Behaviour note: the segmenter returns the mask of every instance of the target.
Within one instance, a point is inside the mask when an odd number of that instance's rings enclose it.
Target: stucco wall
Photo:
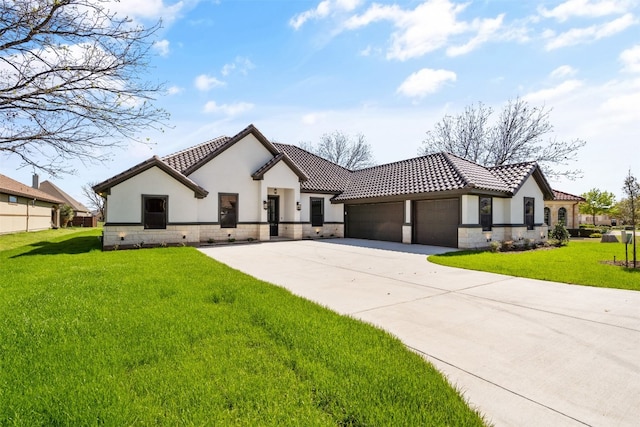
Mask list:
[[[29,199],[22,197],[18,197],[17,203],[9,203],[9,194],[0,193],[0,234],[29,231],[37,231],[51,228],[51,220],[52,204],[47,202],[36,201],[34,205],[33,199]]]
[[[515,224],[524,224],[524,197],[532,197],[535,199],[534,214],[534,221],[536,224],[540,224],[544,222],[544,196],[533,177],[529,177],[511,200],[510,205],[510,215],[508,223]]]
[[[153,167],[111,188],[111,192],[107,197],[106,223],[142,223],[142,195],[168,196],[167,211],[169,223],[188,222],[195,222],[197,218],[197,200],[193,191],[157,167]]]

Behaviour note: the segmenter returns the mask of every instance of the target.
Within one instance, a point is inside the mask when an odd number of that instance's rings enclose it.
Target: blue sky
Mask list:
[[[553,137],[559,140],[584,139],[588,145],[579,152],[579,163],[569,166],[584,170],[584,179],[550,182],[554,188],[578,195],[595,187],[622,196],[621,188],[628,169],[640,178],[640,0],[568,0],[564,1],[470,0],[385,1],[345,0],[302,1],[286,0],[181,0],[129,0],[113,4],[115,10],[145,24],[163,18],[164,26],[157,36],[149,79],[166,83],[167,91],[156,102],[172,115],[166,131],[143,133],[154,145],[131,144],[127,149],[114,152],[112,160],[103,165],[76,165],[77,175],[52,179],[55,183],[83,202],[80,185],[108,178],[155,154],[162,156],[222,135],[234,135],[252,122],[270,139],[281,143],[317,142],[322,134],[338,130],[350,134],[364,133],[379,164],[415,157],[426,132],[446,114],[456,114],[472,103],[482,102],[498,111],[509,98],[522,97],[532,105],[552,108]],[[19,160],[0,156],[1,173],[30,184],[32,169],[17,169]]]

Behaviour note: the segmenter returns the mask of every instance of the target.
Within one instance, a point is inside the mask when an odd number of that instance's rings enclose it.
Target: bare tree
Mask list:
[[[628,175],[625,179],[623,189],[624,192],[628,197],[631,216],[631,221],[633,237],[633,266],[635,269],[637,264],[636,247],[636,219],[637,221],[636,214],[637,204],[640,203],[640,184],[635,176],[632,175],[629,169]]]
[[[493,111],[481,103],[467,107],[463,113],[455,117],[447,116],[435,125],[435,130],[427,132],[427,137],[419,150],[419,154],[429,154],[441,151],[447,151],[459,156],[486,166],[496,166],[527,161],[537,161],[549,178],[565,177],[571,179],[579,178],[583,172],[576,170],[558,169],[576,160],[578,151],[587,143],[583,140],[561,141],[554,139],[545,139],[554,131],[550,121],[550,110],[545,107],[532,107],[522,98],[508,101],[494,124],[489,126],[489,119]]]
[[[24,165],[30,165],[54,175],[70,172],[67,165],[72,158],[87,161],[100,161],[108,157],[111,148],[124,145],[128,140],[136,139],[139,131],[145,129],[158,129],[168,117],[166,112],[151,105],[154,95],[162,91],[162,85],[146,82],[140,77],[147,69],[152,37],[159,27],[160,23],[148,28],[133,24],[129,19],[118,17],[107,9],[105,0],[23,0],[19,1],[0,1],[0,116],[2,123],[0,130],[0,152],[19,157]]]
[[[480,102],[475,106],[468,106],[463,113],[457,116],[446,115],[440,122],[436,123],[433,130],[427,132],[427,137],[423,143],[422,154],[430,154],[443,151],[453,153],[472,161],[484,164],[487,153],[487,121],[493,110]]]
[[[351,170],[355,170],[360,169],[374,165],[372,150],[370,144],[367,143],[363,134],[358,134],[354,138],[340,131],[335,131],[330,134],[324,134],[318,144],[314,145],[308,142],[301,142],[300,146],[304,149],[337,164]]]
[[[82,186],[82,191],[84,196],[88,203],[89,208],[93,210],[98,212],[99,220],[104,221],[105,219],[105,199],[94,191],[92,187],[96,185],[98,182],[90,182]]]

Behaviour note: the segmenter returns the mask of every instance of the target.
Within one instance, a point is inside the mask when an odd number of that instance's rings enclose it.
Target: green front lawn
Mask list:
[[[486,251],[462,251],[430,256],[429,261],[442,265],[504,274],[508,275],[590,286],[640,290],[640,269],[634,270],[606,264],[600,261],[625,260],[625,245],[620,243],[600,243],[599,239],[571,241],[568,246],[542,250],[519,252],[494,253]],[[629,244],[629,259],[632,259],[632,248]]]
[[[297,426],[482,425],[482,420],[434,368],[387,333],[350,318],[342,316],[220,264],[190,247],[100,252],[97,230],[56,231],[0,237],[0,314],[0,425],[293,425]]]

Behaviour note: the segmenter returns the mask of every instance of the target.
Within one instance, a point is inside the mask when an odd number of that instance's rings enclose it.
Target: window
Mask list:
[[[526,226],[528,230],[534,230],[534,216],[535,198],[524,197],[524,221]]]
[[[167,221],[167,204],[168,196],[143,196],[143,223],[145,229],[166,229]]]
[[[551,213],[550,208],[546,207],[544,209],[544,220],[545,224],[550,225],[550,215]]]
[[[310,212],[311,218],[311,225],[314,227],[323,226],[324,220],[324,211],[323,206],[324,198],[310,198],[311,206]]]
[[[220,193],[219,196],[220,218],[219,220],[221,228],[237,228],[238,206],[238,194],[230,194]]]
[[[563,225],[566,226],[567,224],[567,212],[566,208],[563,207],[558,210],[558,222]]]
[[[8,202],[11,203],[17,204],[18,202],[18,197],[13,195],[9,195],[8,198]]]
[[[482,227],[482,231],[491,231],[492,227],[492,197],[479,197],[479,211],[480,223]]]

